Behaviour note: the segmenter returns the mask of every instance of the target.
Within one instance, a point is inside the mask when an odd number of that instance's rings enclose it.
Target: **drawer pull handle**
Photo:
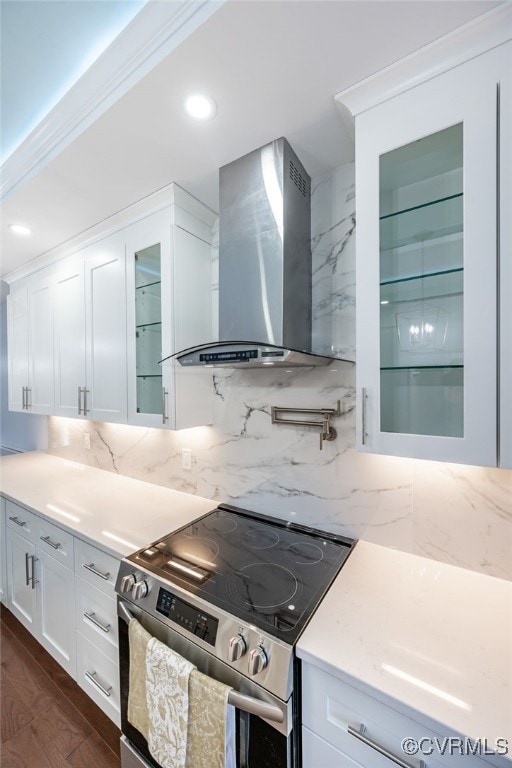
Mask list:
[[[29,586],[30,582],[29,561],[29,554],[27,551],[25,554],[25,568],[26,582],[26,586]]]
[[[40,536],[40,540],[44,541],[46,543],[51,547],[56,550],[60,548],[62,543],[58,542],[53,542],[50,537],[51,536]]]
[[[20,520],[18,517],[14,516],[10,516],[9,519],[10,520],[16,524],[21,527],[25,526],[27,524],[26,521]]]
[[[86,671],[85,675],[91,682],[95,684],[100,691],[106,696],[109,697],[111,696],[112,686],[110,686],[107,688],[102,685],[96,678],[96,671],[92,672]]]
[[[90,571],[97,576],[98,576],[104,580],[109,580],[111,575],[110,572],[104,573],[96,569],[94,563],[86,564],[85,562],[82,566],[86,569]]]
[[[93,624],[102,630],[103,632],[108,633],[110,632],[111,624],[104,624],[97,619],[94,612],[88,613],[84,612],[83,616],[87,619]]]
[[[365,736],[366,726],[360,723],[359,730],[349,725],[348,725],[347,730],[349,734],[388,759],[401,768],[416,768],[416,765],[402,759],[374,741]],[[426,768],[424,761],[420,759],[419,764],[419,768]]]

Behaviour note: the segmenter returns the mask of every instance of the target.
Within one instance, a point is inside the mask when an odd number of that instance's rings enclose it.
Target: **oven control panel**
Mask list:
[[[178,597],[170,591],[160,588],[156,606],[156,610],[164,616],[174,622],[178,625],[183,627],[210,645],[215,646],[219,621],[214,617],[200,610]]]

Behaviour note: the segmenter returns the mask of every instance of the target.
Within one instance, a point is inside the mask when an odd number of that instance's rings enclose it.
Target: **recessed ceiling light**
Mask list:
[[[188,96],[185,101],[185,109],[190,116],[198,120],[208,120],[213,118],[216,113],[216,105],[213,99],[205,94],[196,93]]]
[[[21,235],[27,235],[31,234],[31,229],[25,226],[26,225],[16,224],[12,224],[8,226],[9,230],[16,234]]]

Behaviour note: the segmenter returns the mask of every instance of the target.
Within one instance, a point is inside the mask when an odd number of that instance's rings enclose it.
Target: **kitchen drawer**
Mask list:
[[[367,768],[361,763],[356,761],[340,752],[327,742],[312,732],[308,728],[302,727],[302,768]]]
[[[81,578],[112,597],[114,596],[114,589],[120,560],[81,540],[75,537],[75,571]]]
[[[55,525],[41,518],[35,516],[34,526],[35,542],[38,547],[54,557],[68,568],[73,569],[74,557],[73,535],[67,532]]]
[[[76,611],[76,628],[84,636],[117,664],[118,660],[118,625],[116,600],[77,576],[75,581],[76,597],[75,601]]]
[[[120,691],[119,668],[117,664],[102,652],[79,632],[77,632],[77,682],[89,696],[110,718],[119,728],[120,725]]]
[[[435,733],[403,714],[309,664],[304,663],[302,687],[303,693],[303,725],[352,759],[355,763],[374,768],[391,768],[397,764],[377,751],[379,746],[406,764],[418,768],[422,757],[425,768],[489,768],[489,762],[476,756],[455,754],[449,755],[446,749],[444,756],[434,747],[431,755],[410,757],[404,753],[401,747],[402,741],[407,738],[416,740],[425,739],[423,743],[428,753],[430,742],[434,745],[447,737],[459,735],[446,728],[443,732]],[[349,733],[349,727],[357,732],[364,726],[364,736],[376,746],[365,745],[356,735]]]
[[[36,516],[22,507],[6,499],[6,523],[8,527],[15,531],[21,536],[34,544],[38,543],[37,542],[35,530]]]

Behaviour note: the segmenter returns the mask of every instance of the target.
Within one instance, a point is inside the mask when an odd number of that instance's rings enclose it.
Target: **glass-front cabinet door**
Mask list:
[[[162,351],[161,265],[161,243],[157,243],[134,252],[135,290],[135,327],[136,377],[136,412],[146,414],[163,414],[163,389],[162,370],[159,364]]]
[[[130,424],[158,427],[167,427],[169,387],[164,378],[168,372],[159,363],[165,350],[170,349],[171,322],[167,315],[169,310],[162,301],[162,284],[169,286],[170,256],[170,216],[168,209],[151,215],[130,226],[126,231],[128,297],[128,420]]]
[[[491,465],[496,465],[496,281],[497,271],[496,220],[496,90],[487,74],[470,62],[358,116],[356,123],[358,396],[358,446],[363,450],[406,456]]]

